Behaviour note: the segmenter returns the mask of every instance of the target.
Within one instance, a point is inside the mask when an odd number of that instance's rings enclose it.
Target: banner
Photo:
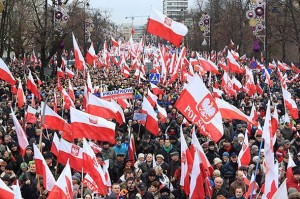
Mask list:
[[[147,114],[138,113],[134,113],[133,120],[135,120],[146,121],[147,117]]]
[[[108,91],[100,93],[100,97],[104,99],[110,100],[112,99],[116,100],[119,99],[132,99],[133,97],[133,89],[131,86],[130,88],[122,89],[118,90]]]

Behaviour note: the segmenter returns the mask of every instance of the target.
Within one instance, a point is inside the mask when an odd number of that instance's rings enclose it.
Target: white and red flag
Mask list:
[[[294,161],[290,152],[289,150],[288,152],[289,158],[287,167],[286,172],[286,178],[289,179],[293,179],[293,167],[297,166]]]
[[[288,195],[287,182],[286,184],[287,180],[288,179],[285,179],[277,190],[275,194],[274,194],[272,199],[282,199],[287,197]]]
[[[118,48],[119,47],[119,43],[111,36],[112,45]]]
[[[189,198],[192,199],[205,199],[205,193],[203,185],[204,180],[203,176],[204,176],[201,172],[200,166],[201,162],[202,162],[197,149],[196,148],[196,152],[194,154],[194,159],[191,173],[190,190]]]
[[[70,107],[75,107],[74,103],[73,101],[64,88],[63,88],[61,93],[63,98],[63,107],[67,109],[70,109]]]
[[[89,49],[88,50],[87,54],[86,52],[86,56],[85,59],[86,57],[86,62],[91,65],[93,65],[95,60],[96,60],[97,56],[95,52],[95,51],[94,47],[93,42],[92,42]]]
[[[57,67],[57,77],[60,77],[65,78],[65,77],[64,73],[60,67]]]
[[[297,105],[295,101],[292,97],[290,92],[282,87],[282,92],[284,100],[284,103],[289,112],[289,113],[292,117],[294,119],[298,119],[298,110]]]
[[[135,143],[133,135],[133,133],[131,133],[130,136],[130,140],[128,150],[128,155],[129,159],[133,162],[134,165],[135,162],[135,154],[136,150]]]
[[[238,165],[241,166],[245,166],[249,165],[251,160],[250,147],[248,140],[248,135],[246,132],[245,135],[244,141],[242,145],[242,147],[238,155]]]
[[[190,192],[190,173],[192,169],[193,160],[188,147],[185,139],[183,134],[182,125],[180,127],[180,134],[181,152],[181,171],[180,184],[182,187],[184,192],[185,192],[188,196]]]
[[[252,174],[251,179],[248,185],[248,189],[246,193],[245,194],[245,198],[249,198],[251,196],[251,192],[253,189],[253,195],[256,195],[258,188],[259,188],[257,183],[256,183],[254,174]]]
[[[93,193],[98,193],[98,187],[96,183],[91,176],[87,173],[83,179],[82,181],[83,185],[85,185],[88,189],[92,190]]]
[[[41,86],[43,83],[39,78],[37,74],[36,76],[37,82],[38,82],[38,86]]]
[[[157,103],[156,105],[159,117],[160,117],[160,121],[162,122],[166,122],[165,121],[167,117],[167,113],[165,109],[163,108]]]
[[[124,123],[125,122],[125,118],[123,118],[123,110],[118,109],[118,107],[119,105],[100,98],[90,93],[89,93],[87,106],[86,111],[88,113],[95,116],[101,117],[107,119],[116,119],[116,120],[120,125]]]
[[[213,87],[213,96],[216,98],[222,98],[222,95],[225,93],[223,91],[217,88]]]
[[[165,94],[162,89],[161,89],[154,84],[150,82],[151,89],[153,93],[153,94],[157,95],[161,94],[164,95]]]
[[[18,107],[21,108],[23,107],[26,101],[26,100],[22,86],[21,81],[19,81],[18,89],[17,91],[17,95]]]
[[[71,83],[70,78],[69,80],[68,93],[70,98],[74,101],[75,101],[75,96],[73,87]]]
[[[145,128],[149,131],[154,135],[157,136],[159,134],[159,130],[158,123],[157,114],[154,110],[150,103],[145,96],[144,96],[142,104],[142,113],[146,113],[147,114],[146,125],[145,123]]]
[[[65,66],[65,71],[67,75],[70,79],[72,79],[74,75],[74,72],[66,67]]]
[[[52,173],[51,172],[44,158],[39,150],[35,144],[33,145],[34,153],[34,160],[36,164],[36,174],[37,174],[43,177],[43,185],[46,190],[50,192],[54,186],[55,184],[55,180]]]
[[[84,58],[82,54],[75,38],[74,34],[72,32],[72,37],[74,50],[75,60],[75,68],[79,69],[77,70],[82,70],[86,69],[86,66]]]
[[[36,84],[35,83],[32,75],[30,69],[29,72],[28,78],[26,84],[26,86],[31,92],[32,93],[39,99],[37,100],[41,100],[41,96],[38,89]]]
[[[27,145],[28,147],[28,142],[26,134],[19,122],[14,113],[12,109],[11,107],[11,109],[12,117],[15,128],[16,134],[17,134],[18,144],[19,144],[22,157],[24,156],[26,149]]]
[[[164,39],[169,41],[176,46],[179,47],[183,38],[187,33],[188,31],[187,27],[183,24],[175,21],[156,10],[154,9],[153,8],[148,21],[147,31],[148,33],[156,35]]]
[[[207,134],[212,140],[216,142],[223,136],[223,132],[222,119],[221,113],[214,99],[209,91],[206,87],[202,80],[200,79],[199,75],[195,74],[192,79],[188,84],[185,89],[181,94],[175,105],[175,106],[187,119],[195,124],[201,128],[202,126],[207,130]]]
[[[221,84],[222,88],[227,95],[232,96],[237,96],[237,92],[236,91],[233,87],[233,83],[231,78],[230,77],[227,72],[224,71],[222,78],[222,80]]]
[[[36,115],[37,111],[32,107],[28,105],[25,116],[27,124],[28,123],[30,123],[35,124],[37,120]]]
[[[125,108],[130,107],[130,105],[127,99],[117,99],[117,103],[124,109],[127,109]]]
[[[279,119],[277,107],[275,104],[273,112],[271,119],[272,132],[271,130],[270,134],[271,132],[271,137],[273,137],[273,144],[275,144],[276,140],[276,132],[279,126]]]
[[[59,137],[58,137],[56,132],[54,132],[52,143],[50,151],[57,157],[58,157],[59,151],[60,141]]]
[[[158,97],[151,92],[149,88],[148,87],[147,98],[148,100],[152,106],[153,108],[157,103],[157,101]]]
[[[130,71],[131,71],[128,65],[125,63],[123,66],[123,75],[126,79],[127,78],[130,76]]]
[[[15,199],[15,194],[2,180],[1,178],[0,181],[0,194],[3,199]]]
[[[74,197],[73,195],[72,176],[70,166],[68,160],[67,162],[55,185],[47,198],[50,199],[70,199]]]
[[[215,63],[208,59],[208,60],[205,59],[201,57],[198,59],[201,66],[202,66],[203,70],[211,72],[215,74],[220,74],[219,70],[218,72],[218,67]]]
[[[272,82],[269,72],[266,68],[263,68],[266,79],[265,78],[265,83],[269,85],[270,86],[274,85],[273,84],[273,80]]]
[[[233,55],[230,51],[228,51],[227,60],[227,64],[229,68],[230,72],[235,73],[243,73],[243,71],[240,65],[236,60]]]
[[[115,128],[116,124],[105,119],[100,117],[96,116],[83,112],[71,107],[70,111],[71,123],[71,130],[73,134],[73,138],[83,138],[83,137],[100,141],[107,141],[113,144],[115,143]]]
[[[300,73],[300,69],[297,67],[292,63],[291,62],[291,67],[293,71],[297,74],[299,74]]]

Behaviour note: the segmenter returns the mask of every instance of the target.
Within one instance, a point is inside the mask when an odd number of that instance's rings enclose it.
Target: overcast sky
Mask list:
[[[163,0],[90,0],[90,5],[94,8],[107,9],[111,10],[111,20],[115,23],[119,25],[123,23],[131,23],[131,18],[125,19],[126,17],[137,16],[144,16],[142,17],[135,17],[134,20],[134,24],[137,25],[141,25],[146,23],[148,18],[146,17],[150,15],[151,7],[152,7],[162,12],[163,8]],[[194,0],[189,0],[189,7],[193,4]]]

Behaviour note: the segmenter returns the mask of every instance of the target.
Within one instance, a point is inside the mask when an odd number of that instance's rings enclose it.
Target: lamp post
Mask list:
[[[210,59],[211,43],[211,18],[206,12],[204,13],[203,13],[198,24],[200,27],[200,31],[201,31],[204,38],[203,43],[202,41],[202,46],[206,46],[207,44],[206,38],[208,40],[209,50],[209,57]]]

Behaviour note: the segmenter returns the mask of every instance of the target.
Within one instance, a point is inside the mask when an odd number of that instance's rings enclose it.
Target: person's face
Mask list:
[[[210,145],[209,148],[209,150],[213,151],[215,149],[214,146],[215,145]]]
[[[36,171],[36,165],[35,164],[31,164],[29,168],[29,170],[31,173],[35,173]]]
[[[216,168],[221,168],[222,166],[222,162],[221,162],[217,164],[216,163]]]
[[[237,188],[235,191],[235,194],[236,198],[241,198],[243,195],[243,190],[241,188]]]
[[[223,180],[218,178],[215,180],[215,185],[216,189],[220,189],[221,188],[223,184]]]
[[[93,198],[89,195],[86,195],[84,199],[91,199]]]
[[[223,156],[223,161],[226,162],[230,159],[226,156]]]
[[[32,150],[31,149],[27,149],[26,152],[27,155],[31,155],[32,154]]]
[[[224,146],[229,147],[230,143],[231,142],[226,141],[222,144],[224,144]]]
[[[159,189],[158,188],[152,185],[150,186],[150,190],[151,192],[155,192]]]
[[[165,145],[166,147],[170,147],[170,140],[165,140]]]
[[[135,186],[135,185],[132,180],[129,180],[126,184],[127,188],[130,188],[128,189],[133,190]]]
[[[148,154],[146,158],[146,160],[147,162],[151,162],[153,159],[151,154]]]
[[[162,163],[163,161],[163,159],[159,157],[157,158],[156,159],[158,163]]]
[[[7,137],[4,138],[4,143],[7,144],[10,142],[10,139]]]
[[[262,141],[262,137],[256,137],[256,139],[259,143],[260,142]]]
[[[237,163],[237,156],[235,155],[231,157],[231,161],[235,163],[236,161]]]
[[[236,174],[236,179],[238,182],[242,182],[243,180],[243,173],[244,172],[240,171]]]
[[[165,143],[163,139],[160,139],[159,142],[160,146],[163,146]]]
[[[104,146],[103,144],[103,148],[108,149],[109,148],[109,144],[105,144]]]
[[[156,176],[148,176],[150,181],[151,181],[151,182],[155,180]]]
[[[170,157],[173,159],[171,160],[178,161],[179,159],[178,155],[174,155]]]
[[[49,165],[52,163],[52,159],[50,158],[49,158],[45,159],[45,160],[48,166]]]
[[[244,138],[242,137],[238,137],[239,142],[242,143],[244,142]]]
[[[120,186],[118,185],[113,185],[112,188],[112,192],[116,194],[119,194],[120,192]]]

